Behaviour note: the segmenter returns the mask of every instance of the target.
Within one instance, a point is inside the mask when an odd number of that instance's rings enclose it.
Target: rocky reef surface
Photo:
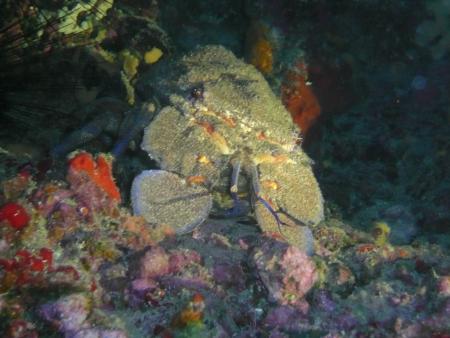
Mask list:
[[[111,172],[112,159],[102,153],[95,157],[85,152],[76,152],[69,157],[65,180],[39,179],[36,167],[19,169],[16,175],[2,182],[0,221],[1,240],[0,247],[2,331],[6,337],[62,336],[67,337],[139,337],[143,336],[206,337],[256,336],[285,337],[299,335],[336,337],[365,335],[422,337],[448,331],[448,318],[450,290],[450,261],[447,253],[438,245],[418,241],[405,245],[394,245],[389,242],[389,226],[385,223],[376,225],[371,233],[361,232],[331,216],[313,228],[311,239],[315,254],[311,255],[297,246],[288,244],[280,233],[262,233],[257,223],[249,218],[208,219],[190,233],[182,235],[176,233],[176,228],[161,224],[149,223],[120,205],[121,197]]]
[[[449,122],[450,58],[448,44],[448,0],[416,1],[353,0],[342,2],[314,0],[294,1],[129,1],[0,1],[0,91],[0,337],[166,337],[424,337],[441,338],[450,337],[450,225]],[[209,137],[204,149],[218,146],[219,152],[213,166],[203,154],[170,168],[174,173],[159,175],[162,161],[154,161],[139,147],[145,129],[162,108],[172,104],[180,119],[197,110],[217,114],[228,101],[244,114],[247,100],[256,106],[269,96],[275,100],[283,118],[269,127],[304,151],[305,166],[314,173],[324,197],[320,221],[302,225],[284,214],[283,204],[255,190],[248,159],[272,162],[266,175],[281,175],[287,162],[278,145],[270,145],[268,133],[256,134],[273,153],[259,157],[243,140],[232,144],[248,165],[236,190],[228,187],[239,167],[235,158],[217,169],[226,150],[223,129],[233,127],[233,120],[222,117],[221,123],[211,123],[217,115],[191,122]],[[216,45],[251,75],[242,76],[228,69],[226,60],[215,60],[205,77],[214,77],[217,70],[226,79],[222,82],[215,78],[204,88],[195,71],[178,83],[179,75],[200,65],[187,57],[180,63],[180,55],[189,55],[207,45]],[[144,169],[159,184],[146,190],[148,204],[158,205],[145,218],[132,208],[132,180]],[[152,126],[145,137],[162,149],[165,144],[164,131]],[[155,69],[164,63],[182,68],[175,78]],[[182,149],[194,127],[186,123],[176,143]],[[201,175],[181,174],[178,168],[211,167]],[[245,91],[255,81],[274,93]],[[279,190],[276,180],[265,180],[262,191]],[[182,156],[178,149],[162,154],[177,163]],[[215,174],[220,178],[220,190],[206,183]],[[170,211],[162,206],[161,199],[175,200]],[[166,220],[173,219],[189,227],[183,231]],[[270,228],[260,227],[261,216],[273,223]],[[262,124],[257,115],[251,115],[254,125]],[[173,132],[170,126],[170,119],[163,128]]]
[[[314,255],[310,255],[298,246],[287,244],[281,234],[263,233],[255,222],[248,218],[232,219],[208,219],[191,233],[178,235],[172,227],[148,222],[120,205],[120,196],[111,173],[112,160],[102,153],[94,157],[84,152],[77,152],[68,159],[66,180],[38,180],[36,168],[20,169],[16,175],[2,182],[0,221],[1,240],[0,247],[2,330],[7,337],[63,336],[68,337],[138,337],[142,336],[207,337],[255,336],[286,337],[299,334],[331,337],[368,335],[375,336],[406,335],[411,338],[447,332],[450,291],[450,261],[446,252],[437,245],[418,241],[407,245],[394,245],[389,242],[389,227],[377,225],[372,233],[361,232],[331,216],[313,228]]]

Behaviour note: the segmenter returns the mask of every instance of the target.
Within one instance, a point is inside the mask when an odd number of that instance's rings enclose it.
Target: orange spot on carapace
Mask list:
[[[208,134],[212,134],[215,130],[214,125],[209,122],[205,121],[197,121],[197,124],[203,128]]]
[[[79,152],[69,159],[69,168],[74,171],[86,173],[94,183],[108,194],[111,198],[120,202],[121,198],[119,190],[114,181],[112,173],[112,160],[104,154],[99,154],[95,161],[92,155],[86,152]]]
[[[235,119],[231,118],[233,117],[222,116],[222,119],[224,123],[228,126],[232,128],[236,127],[236,123]]]
[[[321,113],[321,107],[310,85],[308,85],[306,77],[306,68],[303,63],[299,63],[293,70],[288,71],[281,87],[281,95],[282,101],[287,110],[290,112],[294,122],[299,126],[303,134],[306,134],[311,127],[320,115]]]
[[[196,124],[197,124],[202,127],[205,132],[209,135],[210,135],[213,142],[219,149],[222,153],[223,154],[229,154],[232,152],[231,151],[226,140],[224,136],[217,132],[214,126],[214,125],[207,121],[196,120]]]
[[[262,180],[261,183],[260,183],[263,188],[270,190],[277,190],[279,188],[279,184],[276,181],[272,180]]]
[[[289,157],[285,154],[274,155],[265,153],[255,155],[253,160],[255,164],[267,163],[268,164],[279,164],[288,163],[289,161]]]
[[[197,158],[197,162],[201,164],[205,164],[206,165],[211,163],[211,162],[207,156],[205,155],[198,155]]]
[[[186,179],[187,184],[190,185],[195,185],[202,184],[206,182],[206,178],[203,176],[199,175],[195,175],[193,176],[188,176]]]

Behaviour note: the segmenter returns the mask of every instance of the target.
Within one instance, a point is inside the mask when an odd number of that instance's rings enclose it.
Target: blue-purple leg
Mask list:
[[[276,212],[267,201],[257,194],[255,194],[257,200],[261,202],[272,215],[275,219],[277,224],[278,229],[281,235],[283,235],[281,228],[281,226],[285,224],[286,223],[283,223]]]
[[[264,207],[269,211],[274,218],[277,224],[278,229],[280,234],[284,237],[281,228],[282,225],[286,225],[284,222],[283,223],[277,213],[269,203],[268,201],[261,197],[260,193],[260,189],[258,179],[258,175],[256,167],[253,167],[252,177],[252,181],[253,189],[256,199],[261,202]]]
[[[111,151],[114,157],[116,158],[120,156],[124,153],[132,139],[136,136],[139,131],[140,130],[134,130],[137,128],[133,128],[125,134],[121,136],[119,140],[116,143]]]
[[[80,129],[73,132],[67,137],[61,143],[56,146],[49,152],[52,157],[58,157],[66,155],[69,152],[84,144],[85,144],[94,139],[100,135],[104,129],[105,125],[97,120],[92,121]]]
[[[149,124],[152,119],[154,115],[155,111],[144,108],[143,109],[137,110],[132,111],[129,120],[124,122],[125,126],[120,128],[122,129],[118,140],[113,148],[112,153],[116,158],[123,154],[132,140]]]

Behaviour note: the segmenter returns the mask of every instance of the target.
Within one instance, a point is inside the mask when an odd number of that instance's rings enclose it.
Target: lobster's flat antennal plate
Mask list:
[[[147,222],[171,226],[177,234],[181,234],[189,232],[206,220],[212,207],[212,197],[208,190],[202,185],[190,185],[182,178],[177,174],[161,170],[148,170],[143,172],[134,179],[131,191],[131,198],[134,214],[143,216]]]

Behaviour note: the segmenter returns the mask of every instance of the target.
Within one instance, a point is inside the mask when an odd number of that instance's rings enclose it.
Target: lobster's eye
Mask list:
[[[199,87],[196,87],[191,90],[191,97],[196,100],[203,99],[203,88]]]

